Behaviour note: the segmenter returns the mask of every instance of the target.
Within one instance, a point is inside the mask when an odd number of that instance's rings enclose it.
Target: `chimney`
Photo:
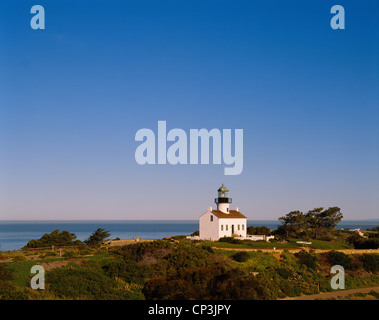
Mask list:
[[[211,211],[212,211],[212,206],[208,207],[208,210]]]
[[[237,207],[236,206],[235,211],[239,211],[239,208]]]

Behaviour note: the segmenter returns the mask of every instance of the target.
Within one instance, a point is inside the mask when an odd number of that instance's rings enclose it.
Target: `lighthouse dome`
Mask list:
[[[220,192],[229,192],[229,191],[224,185],[223,183],[222,186],[217,190]]]

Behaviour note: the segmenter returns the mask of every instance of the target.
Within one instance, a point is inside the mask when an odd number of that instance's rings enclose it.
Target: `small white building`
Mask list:
[[[210,206],[205,213],[200,216],[199,221],[199,240],[210,240],[214,241],[218,240],[222,237],[228,237],[235,236],[241,238],[246,238],[247,223],[247,219],[236,207],[235,210],[230,210],[230,204],[232,200],[229,196],[229,191],[223,184],[218,190],[218,196],[215,200],[217,207],[215,211]]]

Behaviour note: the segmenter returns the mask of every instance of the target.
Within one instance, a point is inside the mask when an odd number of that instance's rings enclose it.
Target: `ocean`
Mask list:
[[[45,233],[49,233],[56,229],[61,231],[66,230],[77,235],[77,239],[84,241],[98,228],[103,228],[110,232],[110,239],[120,238],[121,239],[133,239],[137,238],[148,239],[160,239],[167,237],[178,235],[188,235],[198,230],[199,228],[198,220],[128,220],[80,221],[0,221],[0,251],[12,250],[19,249],[26,245],[29,240],[38,239]],[[336,227],[353,229],[358,228],[365,229],[372,228],[379,225],[379,220],[361,220],[359,221],[343,221]],[[248,226],[265,226],[271,229],[277,228],[278,224],[278,220],[248,220]]]

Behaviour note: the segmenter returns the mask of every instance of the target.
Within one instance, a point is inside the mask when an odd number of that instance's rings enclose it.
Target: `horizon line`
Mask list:
[[[198,217],[197,219],[108,219],[104,220],[100,219],[36,219],[32,220],[28,219],[0,219],[0,222],[5,221],[30,221],[34,222],[43,221],[198,221]],[[366,218],[362,219],[344,219],[340,221],[379,221],[379,218]],[[266,219],[251,219],[247,218],[247,220],[264,221],[274,221],[278,220],[278,218]]]

